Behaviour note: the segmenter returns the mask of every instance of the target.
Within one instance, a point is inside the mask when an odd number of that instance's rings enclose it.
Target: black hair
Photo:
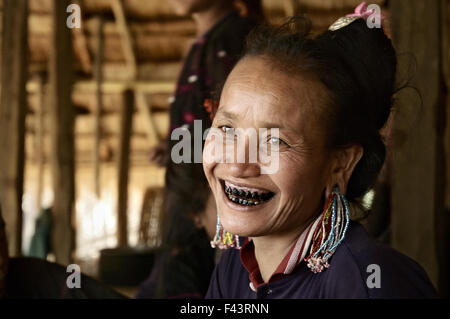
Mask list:
[[[397,60],[394,48],[390,40],[385,34],[382,28],[369,28],[364,19],[358,19],[346,26],[334,31],[328,30],[314,37],[310,35],[311,23],[306,17],[293,17],[279,27],[263,25],[253,30],[247,39],[246,51],[242,57],[259,56],[270,59],[271,63],[284,71],[294,74],[311,75],[326,87],[326,105],[320,105],[320,115],[326,122],[326,145],[330,148],[338,148],[357,144],[363,147],[364,153],[354,170],[349,182],[346,195],[350,201],[365,194],[373,184],[385,160],[386,149],[379,131],[385,124],[390,114],[395,90],[395,79]]]

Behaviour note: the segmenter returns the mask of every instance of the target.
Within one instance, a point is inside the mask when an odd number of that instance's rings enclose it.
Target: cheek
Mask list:
[[[204,149],[202,155],[203,168],[205,173],[205,175],[207,175],[211,172],[214,165],[214,156],[210,149],[212,145],[212,142],[208,141],[210,140],[208,138],[205,142]]]
[[[208,212],[207,211],[207,215],[208,215],[205,221],[205,228],[208,235],[211,239],[214,237],[216,229],[217,219],[217,213],[215,209]]]
[[[293,196],[303,195],[307,198],[312,195],[318,192],[322,192],[326,185],[325,184],[326,166],[323,159],[318,157],[314,158],[291,155],[280,155],[280,168],[277,174],[273,175],[273,181],[277,184],[285,198],[289,198]]]
[[[212,182],[214,178],[213,173],[214,169],[217,164],[215,161],[214,155],[209,151],[208,152],[209,148],[213,143],[214,142],[208,142],[208,140],[206,140],[204,150],[202,155],[203,169],[206,177],[210,185],[213,192],[215,192]]]

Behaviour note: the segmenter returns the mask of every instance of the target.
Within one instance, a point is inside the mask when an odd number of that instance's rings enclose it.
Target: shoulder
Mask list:
[[[356,289],[352,291],[358,291],[356,298],[431,298],[436,297],[436,292],[425,272],[414,260],[383,244],[372,239],[361,225],[355,222],[351,222],[346,238],[336,251],[330,261],[330,267],[327,271],[330,278],[330,293],[338,293],[346,287],[345,291],[349,291],[348,286],[350,282]]]
[[[223,253],[218,264],[217,264],[212,276],[206,298],[216,299],[220,299],[224,298],[229,299],[250,298],[251,291],[249,285],[248,273],[242,265],[240,258],[240,251],[236,249],[226,249]]]
[[[227,280],[230,274],[235,274],[239,272],[243,267],[241,263],[240,256],[240,251],[237,249],[228,249],[224,250],[220,257],[219,261],[215,267],[217,272],[218,278],[221,281]]]

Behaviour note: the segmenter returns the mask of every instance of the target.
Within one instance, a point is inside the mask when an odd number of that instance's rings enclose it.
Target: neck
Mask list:
[[[291,231],[287,231],[283,233],[258,237],[252,237],[254,247],[255,257],[257,261],[263,281],[267,283],[272,275],[285,257],[292,246],[307,228],[318,216],[317,214],[313,214],[304,222],[295,227]]]
[[[267,283],[274,272],[286,255],[292,246],[309,224],[304,225],[306,226],[301,227],[294,231],[280,235],[271,235],[259,237],[254,237],[252,238],[255,250],[255,255],[263,281]]]
[[[217,23],[228,13],[232,10],[232,1],[213,1],[217,4],[210,5],[212,6],[205,11],[197,12],[192,15],[196,24],[197,30],[197,36],[201,36],[213,27]]]

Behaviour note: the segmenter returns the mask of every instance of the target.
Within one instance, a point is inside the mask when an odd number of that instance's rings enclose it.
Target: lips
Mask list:
[[[268,201],[275,195],[274,193],[269,191],[252,187],[243,186],[237,185],[227,181],[222,181],[223,189],[225,193],[227,198],[231,201],[237,204],[244,206],[256,206]]]

